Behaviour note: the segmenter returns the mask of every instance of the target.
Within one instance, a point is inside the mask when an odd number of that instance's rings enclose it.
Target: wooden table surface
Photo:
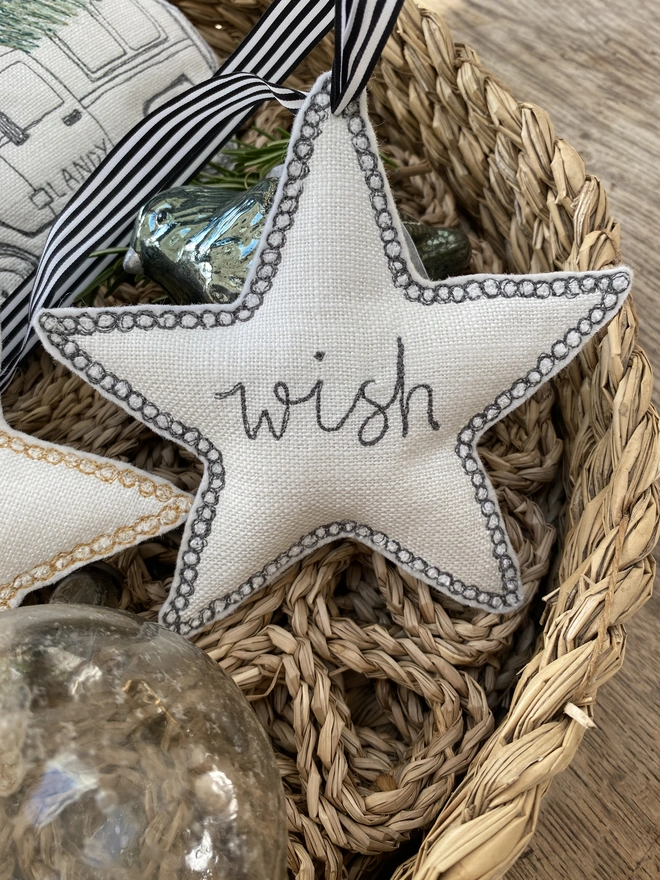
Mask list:
[[[550,113],[558,135],[568,140],[584,156],[588,170],[601,178],[611,199],[613,215],[621,221],[623,258],[636,270],[634,295],[642,326],[640,340],[649,355],[657,378],[655,402],[660,405],[660,0],[424,0],[438,6],[457,40],[466,42],[479,53],[485,66],[510,87],[518,99],[540,105]],[[595,731],[589,731],[574,763],[553,785],[542,809],[538,830],[528,850],[505,877],[514,880],[659,880],[660,868],[660,595],[653,597],[628,625],[627,657],[622,671],[599,692]]]

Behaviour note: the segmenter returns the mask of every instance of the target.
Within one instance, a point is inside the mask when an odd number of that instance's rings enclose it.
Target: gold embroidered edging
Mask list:
[[[139,475],[128,469],[123,469],[109,462],[98,462],[74,453],[30,443],[23,439],[0,430],[0,449],[8,449],[33,460],[40,460],[55,466],[61,465],[78,470],[81,474],[94,477],[104,483],[111,484],[117,482],[126,489],[137,489],[142,497],[153,497],[164,505],[158,512],[141,517],[131,525],[121,526],[112,533],[98,536],[87,542],[78,544],[71,550],[58,553],[52,559],[18,575],[11,581],[0,585],[0,608],[7,608],[18,593],[50,580],[73,565],[78,565],[110,554],[160,532],[164,528],[171,527],[191,508],[192,500],[190,496],[178,492],[169,484],[156,482],[145,475]]]

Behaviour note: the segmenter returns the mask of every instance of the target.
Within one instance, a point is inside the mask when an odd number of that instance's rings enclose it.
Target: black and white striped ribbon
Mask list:
[[[331,106],[333,113],[340,114],[354,97],[363,90],[381,54],[405,0],[337,0],[335,7],[335,47],[331,89]]]
[[[213,77],[193,87],[153,112],[123,138],[75,194],[51,230],[36,274],[26,279],[1,306],[3,364],[0,385],[7,382],[21,358],[35,343],[30,321],[40,308],[69,304],[115,256],[88,258],[90,252],[128,244],[135,216],[143,204],[157,192],[189,181],[222,147],[262,101],[273,97],[292,109],[299,107],[303,94],[280,85],[335,23],[337,49],[333,85],[337,101],[335,111],[339,113],[364,85],[391,30],[403,0],[337,0],[337,9],[334,0],[275,0],[250,33]]]

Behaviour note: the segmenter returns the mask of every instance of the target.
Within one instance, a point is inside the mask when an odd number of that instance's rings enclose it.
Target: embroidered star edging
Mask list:
[[[79,455],[75,451],[41,444],[26,435],[0,429],[0,450],[5,449],[34,461],[42,461],[54,467],[63,466],[107,484],[116,482],[128,491],[137,491],[143,498],[154,497],[163,504],[158,511],[121,526],[108,534],[100,534],[90,541],[79,543],[70,550],[59,552],[53,557],[19,574],[10,581],[0,584],[0,609],[10,608],[19,594],[51,582],[66,571],[110,554],[175,526],[192,507],[192,496],[176,491],[174,487],[166,483],[158,483],[128,468],[124,468],[110,461],[102,461]]]
[[[312,530],[228,595],[213,601],[186,621],[181,618],[194,591],[198,565],[212,527],[225,476],[221,453],[200,431],[177,420],[85,352],[70,336],[102,332],[165,329],[204,330],[249,321],[260,307],[275,278],[288,231],[293,223],[316,140],[328,115],[329,98],[327,81],[314,93],[296,125],[284,174],[246,289],[240,300],[231,306],[194,310],[161,307],[143,308],[118,314],[105,310],[58,317],[52,313],[40,316],[40,328],[58,356],[107,396],[120,401],[128,411],[188,448],[205,461],[207,473],[200,495],[204,503],[195,512],[186,529],[176,586],[164,619],[168,626],[186,634],[225,614],[306,552],[343,535],[356,537],[445,592],[478,607],[506,610],[520,604],[524,598],[517,561],[512,553],[499,508],[475,449],[478,439],[493,424],[518,405],[570,360],[585,339],[608,320],[623,301],[632,280],[627,269],[569,275],[481,276],[454,279],[449,283],[426,283],[409,268],[402,244],[403,235],[371,134],[356,101],[344,113],[359,166],[362,171],[393,282],[407,300],[430,306],[487,298],[573,298],[585,293],[599,292],[600,300],[517,380],[482,411],[475,414],[457,434],[455,451],[471,484],[500,569],[503,591],[497,593],[459,580],[432,565],[381,532],[351,520],[331,523]]]

